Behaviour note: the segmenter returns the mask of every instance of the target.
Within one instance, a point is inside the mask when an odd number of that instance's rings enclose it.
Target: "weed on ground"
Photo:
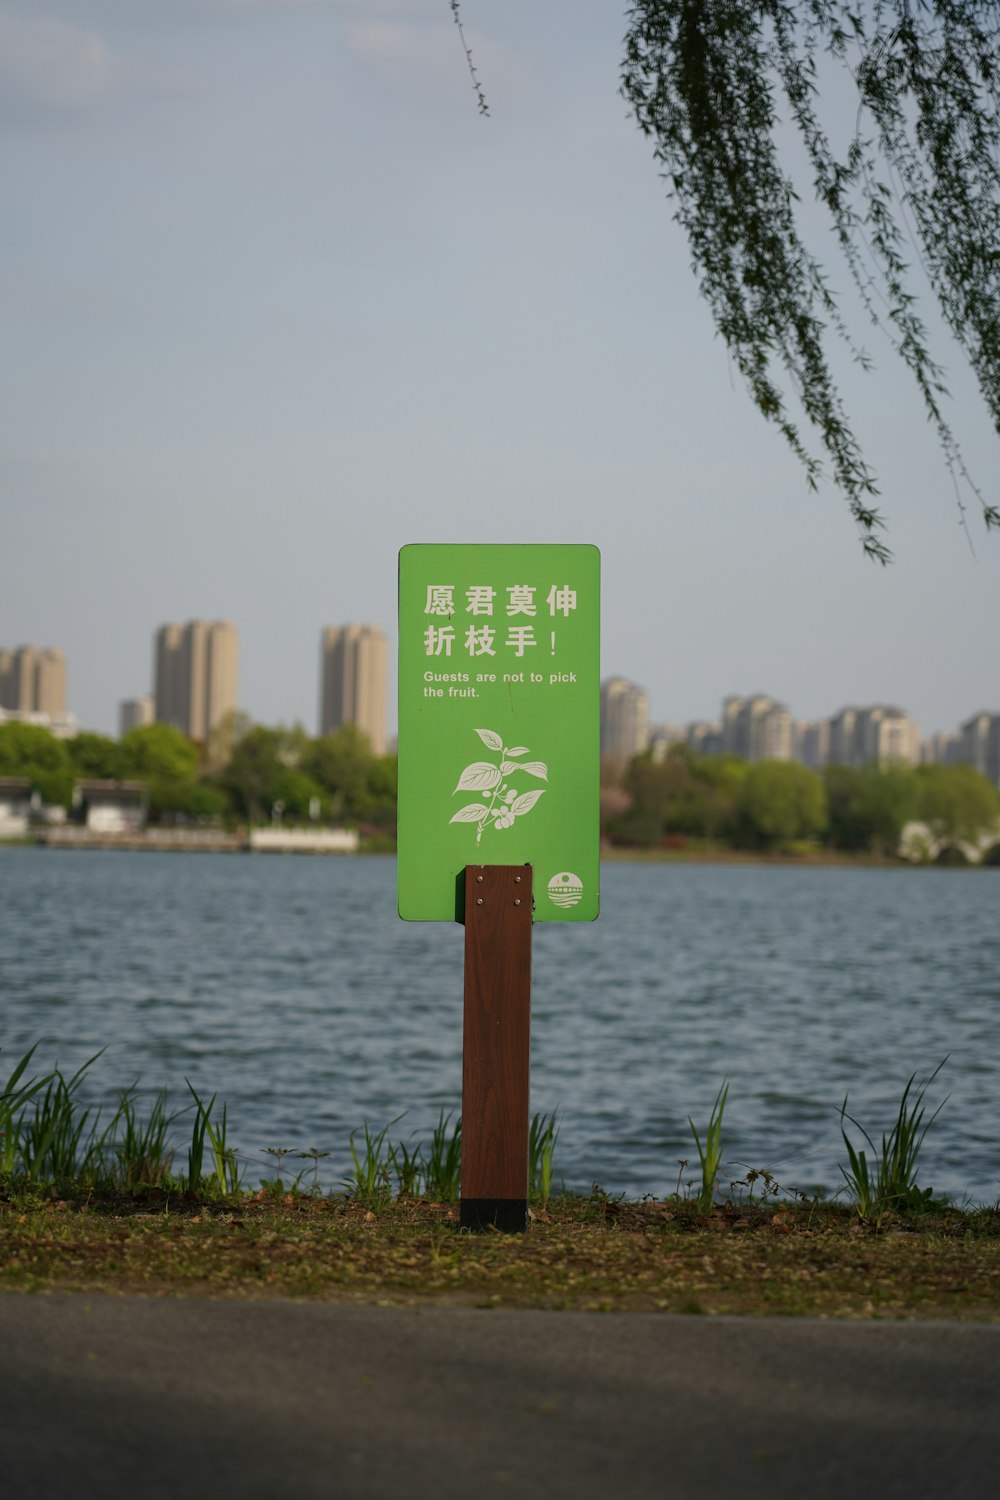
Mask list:
[[[263,1193],[208,1202],[143,1195],[98,1203],[60,1199],[0,1203],[0,1290],[29,1292],[69,1291],[310,1299],[404,1305],[423,1303],[701,1314],[781,1315],[853,1318],[955,1318],[1000,1321],[1000,1208],[968,1212],[940,1209],[927,1216],[886,1221],[879,1230],[867,1227],[847,1207],[790,1204],[724,1205],[705,1215],[692,1202],[627,1203],[598,1194],[586,1199],[556,1199],[535,1212],[526,1235],[471,1235],[459,1230],[457,1204],[399,1199],[376,1211],[348,1198]]]

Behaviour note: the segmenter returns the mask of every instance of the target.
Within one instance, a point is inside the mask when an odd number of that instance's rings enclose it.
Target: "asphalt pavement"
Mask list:
[[[432,1500],[513,1494],[562,1500],[682,1500],[876,1497],[880,1500],[957,1500],[1000,1493],[1000,1326],[711,1318],[425,1307],[410,1309],[277,1302],[7,1294],[0,1296],[0,1492],[4,1500],[229,1500]]]

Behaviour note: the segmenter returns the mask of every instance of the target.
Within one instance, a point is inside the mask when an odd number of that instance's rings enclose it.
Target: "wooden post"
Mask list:
[[[465,973],[463,1054],[461,1226],[473,1230],[525,1231],[527,1224],[529,1109],[530,983],[532,917],[532,866],[469,866],[465,870]]]

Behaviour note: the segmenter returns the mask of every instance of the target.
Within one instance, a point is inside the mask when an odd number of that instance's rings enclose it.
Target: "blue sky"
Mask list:
[[[972,514],[973,556],[938,451],[905,373],[876,340],[874,375],[845,372],[846,397],[879,478],[895,563],[885,571],[865,561],[845,504],[830,486],[810,495],[798,466],[750,406],[701,301],[649,151],[616,91],[625,8],[595,0],[464,0],[463,18],[492,114],[479,116],[447,0],[0,0],[0,179],[5,269],[0,292],[0,644],[62,645],[69,657],[70,704],[85,727],[114,731],[118,700],[149,690],[154,628],[195,616],[233,618],[241,634],[240,703],[259,721],[316,723],[320,629],[349,620],[380,623],[394,636],[396,551],[406,541],[585,541],[603,550],[605,669],[643,683],[658,721],[712,717],[727,692],[770,692],[802,719],[828,715],[847,702],[898,702],[929,733],[1000,702],[996,639],[1000,548]],[[995,504],[998,448],[970,379],[945,343],[956,428],[974,473]]]

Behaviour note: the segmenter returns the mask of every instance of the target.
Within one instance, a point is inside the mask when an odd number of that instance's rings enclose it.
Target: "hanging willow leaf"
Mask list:
[[[1000,5],[993,0],[704,0],[633,0],[620,84],[641,129],[651,140],[677,219],[687,236],[702,295],[758,410],[779,429],[816,488],[822,469],[787,401],[786,383],[815,434],[860,530],[864,550],[876,560],[888,561],[875,474],[868,468],[829,365],[831,337],[844,339],[858,363],[868,366],[800,224],[797,187],[780,159],[779,132],[793,126],[805,148],[814,194],[824,207],[864,311],[909,371],[940,444],[965,523],[964,493],[976,496],[987,528],[1000,526],[1000,509],[986,502],[969,475],[943,406],[947,391],[917,308],[912,261],[919,261],[950,330],[968,360],[995,428],[1000,428]],[[819,112],[838,70],[850,77],[857,101],[856,121],[845,146],[835,150]]]

